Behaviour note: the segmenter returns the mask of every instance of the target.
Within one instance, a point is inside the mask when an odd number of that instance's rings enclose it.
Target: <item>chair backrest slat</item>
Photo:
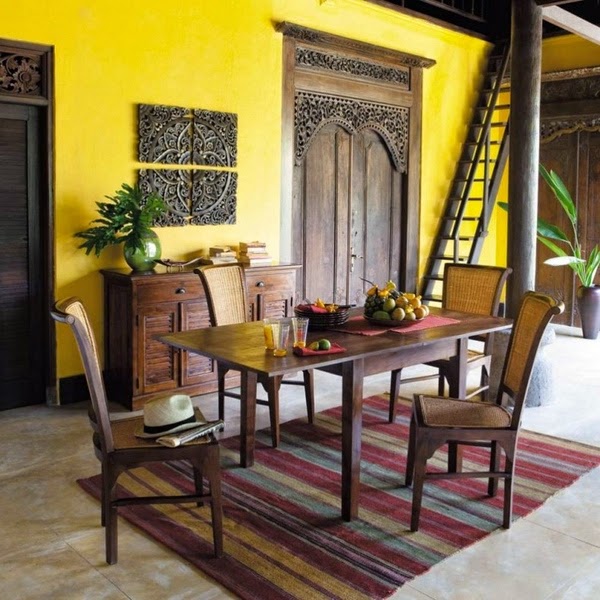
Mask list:
[[[100,440],[102,452],[113,452],[114,446],[106,395],[95,337],[89,319],[81,301],[77,298],[72,297],[57,302],[51,314],[55,320],[69,325],[74,335],[82,361],[90,395],[93,411],[89,415],[91,426]]]
[[[199,276],[203,285],[207,299],[211,324],[213,326],[243,323],[249,321],[249,311],[244,270],[239,264],[230,265],[212,265],[193,270]]]
[[[564,304],[547,295],[531,291],[523,296],[518,314],[513,326],[508,346],[499,388],[497,402],[502,403],[505,394],[512,398],[514,404],[512,422],[512,428],[517,428],[520,422],[520,418],[535,358],[543,335],[547,325],[554,316],[564,311]]]
[[[506,281],[513,269],[509,268],[480,265],[466,265],[454,263],[449,263],[445,265],[444,276],[444,282],[442,303],[444,308],[452,310],[477,314],[494,316],[498,316],[501,295]]]

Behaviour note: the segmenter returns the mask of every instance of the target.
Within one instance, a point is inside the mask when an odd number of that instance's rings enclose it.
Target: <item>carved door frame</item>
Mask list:
[[[404,175],[402,195],[402,242],[399,286],[404,289],[416,289],[418,277],[420,206],[420,174],[422,94],[422,70],[436,64],[432,60],[313,30],[283,22],[277,27],[283,34],[282,161],[281,243],[280,254],[283,260],[292,260],[292,218],[294,209],[293,178],[294,165],[302,161],[313,137],[326,123],[337,123],[352,133],[368,128],[376,130],[385,141],[395,166]],[[353,99],[353,92],[362,99]]]
[[[4,76],[0,83],[0,103],[37,107],[40,115],[38,143],[39,154],[38,205],[39,239],[30,240],[30,244],[35,244],[35,250],[38,254],[35,264],[40,268],[38,293],[41,295],[41,305],[47,309],[42,313],[39,337],[30,341],[41,345],[46,401],[49,405],[57,403],[56,375],[56,340],[54,322],[50,316],[49,311],[54,301],[55,285],[54,218],[54,50],[52,46],[16,41],[0,38],[0,64],[3,68]]]

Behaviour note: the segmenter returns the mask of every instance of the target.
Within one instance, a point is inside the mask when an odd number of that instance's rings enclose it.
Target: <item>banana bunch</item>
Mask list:
[[[320,308],[324,309],[329,313],[333,313],[337,312],[338,308],[339,308],[337,304],[331,303],[325,303],[321,298],[317,298],[313,305]]]

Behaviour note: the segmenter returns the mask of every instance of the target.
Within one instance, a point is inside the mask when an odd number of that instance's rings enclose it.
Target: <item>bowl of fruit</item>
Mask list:
[[[318,297],[315,302],[306,301],[298,305],[294,309],[296,317],[304,317],[309,319],[309,325],[310,329],[327,329],[341,325],[347,321],[349,308],[348,306],[341,306],[334,303],[327,303]]]
[[[407,326],[416,321],[421,321],[429,315],[429,308],[421,302],[421,296],[414,293],[399,291],[393,281],[388,281],[386,285],[382,287],[374,285],[368,290],[364,308],[364,316],[367,321],[380,326],[397,327]]]

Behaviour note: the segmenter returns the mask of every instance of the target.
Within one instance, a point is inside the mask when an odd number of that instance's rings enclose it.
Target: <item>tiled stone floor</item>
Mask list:
[[[119,564],[109,567],[104,561],[104,546],[98,504],[78,488],[74,479],[97,473],[99,466],[92,452],[85,408],[78,405],[59,407],[36,406],[0,413],[0,517],[2,525],[0,540],[0,598],[21,599],[205,599],[232,598],[231,594],[166,549],[121,520],[119,526]],[[546,502],[538,511],[516,522],[509,531],[499,529],[485,539],[447,559],[394,593],[393,598],[422,600],[479,599],[556,599],[583,600],[600,598],[600,469],[596,469]],[[600,446],[600,341],[582,340],[579,329],[559,328],[556,342],[549,349],[556,378],[556,393],[551,405],[525,410],[524,426],[529,429]],[[318,411],[339,403],[340,380],[318,373]],[[283,421],[306,413],[299,388],[286,386],[282,403]],[[235,401],[227,402],[227,435],[237,434],[240,415]],[[379,376],[366,379],[365,395],[385,392],[390,377]],[[409,397],[415,390],[435,392],[434,381],[402,386],[402,394]],[[208,418],[216,415],[214,394],[196,399]],[[259,427],[268,425],[268,418],[265,407],[259,407]]]

